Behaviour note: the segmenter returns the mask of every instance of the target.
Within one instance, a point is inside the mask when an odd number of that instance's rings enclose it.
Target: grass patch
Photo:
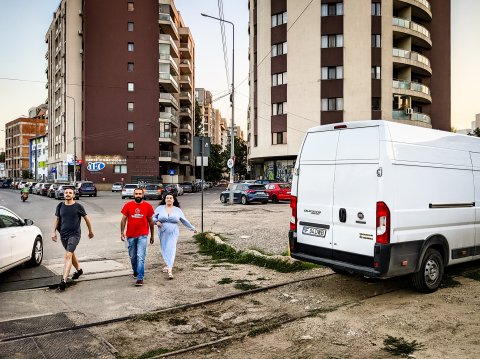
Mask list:
[[[389,335],[383,342],[385,347],[382,349],[397,356],[407,356],[415,351],[423,349],[424,345],[414,340],[410,342],[405,340],[403,337],[397,338]]]
[[[286,250],[283,252],[279,254],[282,256],[288,257],[289,256],[289,252],[290,251]]]
[[[254,284],[242,282],[240,283],[236,283],[234,286],[234,288],[245,291],[255,289],[260,287]]]
[[[259,252],[261,254],[269,256],[272,255],[272,254],[257,246],[250,246],[249,249],[252,250]]]
[[[256,337],[256,336],[270,332],[280,327],[281,325],[277,323],[278,324],[274,324],[262,326],[254,329],[248,332],[247,336],[250,337]]]
[[[144,353],[137,357],[134,358],[138,359],[146,359],[160,355],[168,353],[173,351],[172,349],[160,348],[152,350],[151,350]]]
[[[320,267],[320,266],[312,263],[308,263],[300,261],[296,261],[292,263],[288,263],[278,259],[260,257],[240,251],[238,251],[228,245],[222,244],[218,244],[213,241],[208,239],[205,234],[199,234],[194,236],[200,248],[200,252],[203,254],[209,255],[214,259],[219,261],[222,260],[237,264],[250,264],[275,270],[279,272],[286,273],[307,270]]]
[[[226,284],[229,284],[233,282],[234,281],[230,278],[226,277],[227,278],[222,278],[221,280],[216,283],[222,285]]]
[[[134,319],[137,321],[145,321],[150,322],[159,321],[162,316],[162,314],[160,313],[145,313],[139,315]]]
[[[477,281],[480,281],[480,271],[470,271],[463,273],[463,276]]]
[[[453,278],[453,277],[449,275],[445,275],[440,285],[440,288],[453,288],[461,285],[461,283]]]
[[[175,326],[186,325],[188,322],[188,320],[184,318],[170,318],[168,321],[170,325]]]

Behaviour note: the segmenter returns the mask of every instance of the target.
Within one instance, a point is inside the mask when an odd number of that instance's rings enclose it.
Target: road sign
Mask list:
[[[210,155],[210,138],[208,137],[204,137],[194,136],[193,141],[193,148],[194,156],[201,156],[202,152],[202,146],[203,148],[203,156],[205,156],[209,157]]]
[[[227,162],[227,166],[230,170],[234,165],[234,162],[232,158],[230,158]]]
[[[173,176],[174,174],[175,176],[175,170],[171,169],[169,171],[169,175]]]

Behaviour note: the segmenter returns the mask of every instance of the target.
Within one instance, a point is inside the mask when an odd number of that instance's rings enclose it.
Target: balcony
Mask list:
[[[392,112],[392,116],[394,120],[407,121],[412,121],[418,123],[425,124],[421,127],[431,127],[431,119],[429,115],[421,113],[415,112],[411,114],[407,114],[404,110],[393,110]]]
[[[177,64],[170,54],[164,54],[160,53],[159,56],[159,62],[164,62],[162,63],[168,62],[173,70],[174,70],[174,75],[178,76],[179,74],[179,69]]]
[[[191,132],[192,130],[192,128],[190,124],[188,124],[182,123],[180,126],[180,131],[183,132]]]
[[[178,144],[180,139],[179,136],[179,134],[175,132],[162,132],[161,130],[159,138],[159,142],[172,142]]]
[[[192,147],[192,141],[190,139],[184,138],[180,138],[180,148],[186,148],[191,149]]]
[[[414,45],[430,49],[432,46],[432,42],[429,30],[421,25],[411,21],[405,19],[393,17],[393,40],[399,40],[408,36],[412,36],[412,45]]]
[[[421,19],[425,21],[432,21],[432,15],[431,6],[428,0],[394,0],[393,7],[394,11],[396,11],[404,8],[407,6],[411,6],[411,10],[412,16]]]
[[[178,153],[171,151],[160,151],[159,157],[159,161],[168,162],[178,162]]]
[[[170,122],[176,126],[177,127],[179,127],[179,121],[177,116],[176,115],[169,112],[160,112],[159,114],[159,118],[161,122]]]
[[[181,87],[185,88],[192,89],[192,81],[190,76],[186,75],[182,75],[180,78],[180,83],[184,85]]]
[[[180,42],[180,50],[182,54],[182,58],[186,58],[190,59],[193,57],[192,54],[192,49],[190,43],[186,42]]]
[[[182,59],[180,62],[180,70],[182,75],[187,74],[192,74],[191,64],[190,60],[186,59]]]
[[[180,106],[179,115],[183,116],[187,116],[191,118],[192,116],[192,112],[190,108],[188,107],[181,107]]]
[[[430,64],[430,60],[426,57],[416,52],[401,49],[393,48],[393,54],[394,68],[400,68],[406,65],[413,66],[414,68],[414,72],[424,75],[431,76],[432,74],[432,69]]]
[[[159,102],[164,103],[172,104],[177,110],[179,107],[179,105],[177,99],[170,93],[162,93],[162,91],[159,95]]]
[[[180,155],[180,164],[187,164],[185,165],[191,164],[191,156],[189,155]]]
[[[432,101],[430,93],[430,89],[426,86],[420,83],[413,82],[405,80],[394,80],[392,85],[394,94],[398,94],[403,95],[410,96],[416,100],[423,103],[431,103]]]
[[[170,73],[166,73],[160,72],[159,75],[159,82],[166,91],[171,92],[178,92],[179,90],[179,86],[177,82]]]
[[[181,102],[183,100],[188,100],[191,104],[192,102],[192,96],[190,92],[180,92],[180,98]]]
[[[159,14],[159,25],[162,30],[163,33],[168,34],[174,38],[175,40],[179,40],[179,35],[177,27],[174,22],[170,14],[160,13]]]
[[[171,55],[176,58],[179,58],[180,56],[179,50],[175,42],[171,36],[167,34],[160,34],[159,37],[159,43],[169,44],[171,48]]]

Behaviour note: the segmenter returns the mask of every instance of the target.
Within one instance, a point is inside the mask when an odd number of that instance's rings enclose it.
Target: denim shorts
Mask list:
[[[70,235],[72,236],[65,237],[61,237],[61,241],[66,251],[71,252],[73,253],[78,245],[80,240],[80,236],[78,235]]]

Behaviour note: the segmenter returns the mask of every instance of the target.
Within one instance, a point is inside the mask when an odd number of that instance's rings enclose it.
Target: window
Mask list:
[[[123,173],[123,174],[127,173],[127,165],[114,165],[113,170],[114,173]]]
[[[127,150],[131,151],[134,150],[134,142],[128,142],[127,145]]]
[[[287,104],[286,102],[282,102],[280,103],[276,103],[272,104],[272,115],[277,115],[286,114],[287,112]]]
[[[4,226],[7,227],[15,227],[22,226],[22,221],[17,217],[10,212],[6,210],[2,209],[0,209],[0,222],[3,222]]]
[[[134,70],[134,64],[133,62],[129,62],[127,65],[127,71],[129,72],[133,72]]]
[[[340,34],[336,35],[325,35],[321,37],[321,46],[322,48],[326,48],[343,47],[343,34]]]
[[[134,103],[132,102],[128,102],[127,106],[128,110],[128,111],[132,112],[134,109]]]
[[[273,57],[284,54],[287,54],[287,43],[285,42],[281,43],[272,45],[272,47],[271,56]]]
[[[381,98],[379,97],[372,97],[372,110],[377,111],[381,110]]]
[[[135,83],[129,82],[127,86],[128,92],[134,92],[134,84]]]
[[[276,133],[272,133],[272,143],[273,145],[282,144],[286,144],[287,142],[287,132],[274,132]]]
[[[338,111],[343,110],[343,98],[324,98],[322,99],[321,100],[321,110],[324,111]]]
[[[129,12],[133,12],[134,10],[134,3],[132,2],[128,2],[127,5],[127,9]]]
[[[134,30],[134,23],[132,22],[128,22],[127,26],[127,30],[130,32],[133,32]]]
[[[132,122],[128,122],[127,125],[127,130],[130,131],[134,131],[134,123]]]
[[[379,3],[372,3],[371,6],[371,15],[374,16],[381,16],[381,3],[377,2]]]
[[[281,25],[287,23],[287,12],[283,12],[278,14],[272,15],[272,28],[276,26]]]
[[[343,79],[343,66],[335,66],[333,67],[322,67],[321,70],[322,77],[321,78],[322,80],[339,79]]]
[[[272,86],[287,84],[287,72],[282,72],[284,73],[273,74],[272,77]]]
[[[322,17],[327,16],[338,16],[343,15],[343,3],[333,3],[331,4],[322,4],[321,7],[321,15]]]
[[[127,48],[129,52],[133,52],[134,50],[134,43],[130,42],[129,41],[128,46]]]
[[[381,46],[381,35],[379,34],[372,34],[372,47],[376,48],[380,48]]]
[[[373,79],[381,79],[381,67],[379,66],[372,66],[371,71],[372,80]]]
[[[258,135],[254,135],[254,147],[257,147],[258,145]]]

